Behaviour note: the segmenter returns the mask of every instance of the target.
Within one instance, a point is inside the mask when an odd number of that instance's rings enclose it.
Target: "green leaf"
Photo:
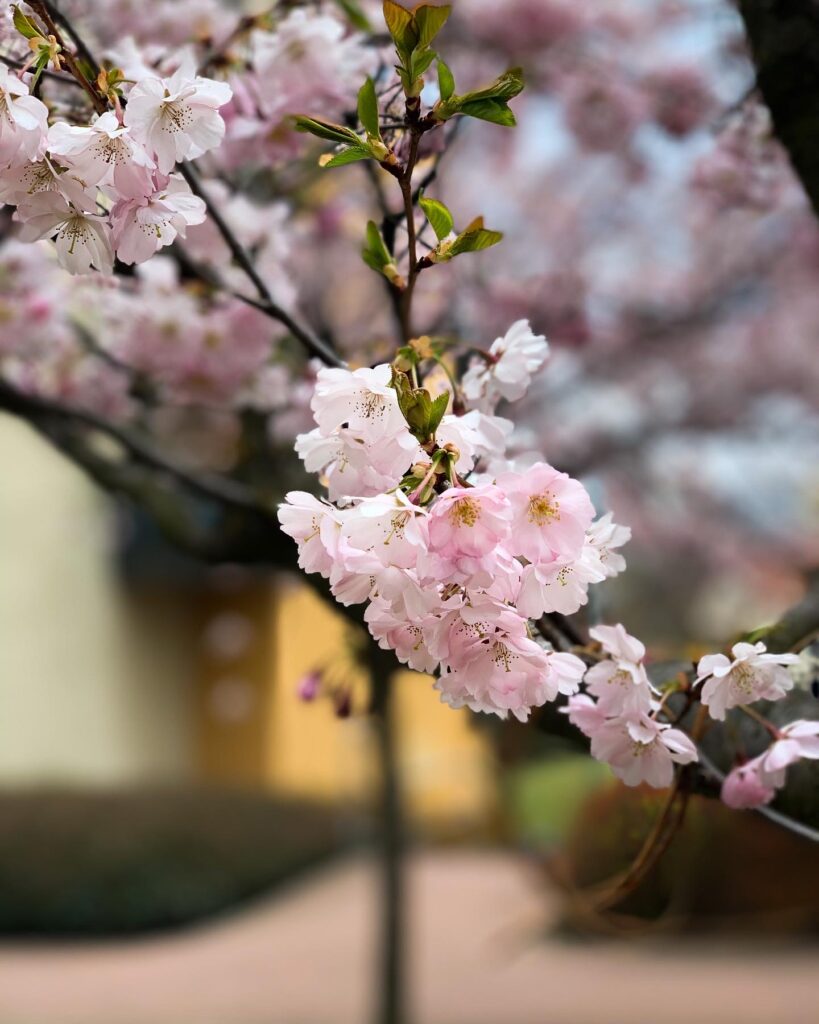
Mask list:
[[[418,36],[418,48],[426,48],[431,44],[449,18],[452,9],[451,5],[436,6],[421,4],[413,10],[412,14]]]
[[[481,89],[472,91],[458,98],[463,102],[469,102],[481,99],[512,99],[523,91],[524,85],[523,72],[521,68],[517,67],[508,70],[487,86]]]
[[[421,195],[419,202],[439,241],[445,238],[452,232],[454,224],[452,214],[444,204],[438,200]]]
[[[378,227],[374,221],[370,220],[367,224],[366,230],[367,250],[373,254],[379,261],[379,269],[393,260],[391,256]]]
[[[421,444],[428,444],[434,441],[436,431],[446,411],[449,399],[448,393],[444,393],[433,401],[428,391],[422,388],[413,388],[407,374],[393,366],[391,386],[396,390],[399,407],[412,433]]]
[[[319,161],[320,165],[324,170],[347,165],[360,161],[366,160],[371,158],[371,154],[369,150],[362,148],[351,147],[333,155],[326,154]]]
[[[429,420],[429,433],[433,438],[447,409],[450,396],[448,392],[444,392],[432,402]]]
[[[380,139],[379,114],[378,102],[374,82],[368,75],[358,94],[358,116],[361,123],[369,135]]]
[[[503,233],[489,230],[484,227],[483,217],[479,217],[468,226],[466,230],[459,235],[452,244],[447,253],[449,258],[467,252],[475,252],[483,250],[498,244],[503,239]]]
[[[360,147],[363,142],[355,132],[348,128],[323,119],[297,115],[292,118],[297,131],[308,133],[325,140]]]
[[[414,21],[413,14],[394,0],[384,0],[383,12],[387,28],[397,48],[408,54],[414,49],[418,42],[418,37]]]
[[[31,20],[27,15],[25,15],[17,5],[12,5],[13,11],[13,24],[17,31],[27,39],[31,39],[41,37],[42,33]]]
[[[431,50],[426,50],[416,49],[413,53],[410,60],[410,72],[413,80],[419,80],[431,65],[437,56],[435,52]]]
[[[505,126],[512,126],[516,123],[514,115],[508,106],[508,100],[518,95],[524,88],[523,74],[521,68],[513,68],[504,73],[487,86],[460,96],[453,94],[446,98],[442,95],[441,101],[434,109],[435,116],[440,120],[447,120],[457,114],[475,117]]]
[[[463,116],[468,116],[506,127],[514,127],[517,123],[515,115],[505,100],[498,100],[484,99],[466,103],[461,107],[460,112]]]
[[[372,32],[372,26],[369,20],[357,3],[353,0],[336,0],[336,2],[342,9],[352,24],[361,31],[368,32]]]
[[[441,98],[444,102],[448,101],[454,93],[455,87],[455,82],[453,74],[448,65],[438,57],[438,78],[439,90]]]

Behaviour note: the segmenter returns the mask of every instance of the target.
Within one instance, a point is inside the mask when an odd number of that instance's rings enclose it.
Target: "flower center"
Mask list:
[[[163,130],[173,133],[182,132],[191,125],[193,119],[190,107],[187,103],[177,101],[163,102],[162,109],[162,126]]]
[[[390,529],[385,538],[383,544],[388,545],[394,536],[401,541],[404,537],[406,525],[411,515],[410,511],[402,511],[392,516],[390,522]]]
[[[551,493],[547,491],[540,494],[530,496],[528,504],[528,520],[538,526],[542,526],[560,519],[560,508],[559,504]]]
[[[731,681],[734,688],[747,696],[754,694],[754,686],[755,678],[753,670],[746,663],[739,663],[733,669],[731,673]]]
[[[470,497],[464,497],[453,503],[449,514],[451,519],[456,526],[474,527],[480,517],[480,505],[476,500]]]

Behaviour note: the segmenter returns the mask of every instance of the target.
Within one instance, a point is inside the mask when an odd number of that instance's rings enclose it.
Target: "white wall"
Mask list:
[[[118,578],[109,554],[112,537],[110,508],[104,496],[25,424],[0,415],[0,783],[102,783],[141,780],[180,780],[194,775],[195,751],[193,699],[195,644],[194,614],[177,596],[129,594]]]

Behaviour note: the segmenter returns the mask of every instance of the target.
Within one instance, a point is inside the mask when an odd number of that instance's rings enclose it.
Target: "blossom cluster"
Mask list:
[[[308,470],[321,474],[331,500],[324,501],[304,492],[290,492],[280,510],[281,528],[298,542],[301,568],[327,577],[336,600],[346,605],[367,603],[364,618],[375,639],[411,668],[437,674],[436,686],[446,704],[525,720],[533,708],[577,690],[586,665],[573,654],[557,652],[537,638],[528,621],[552,612],[573,613],[586,603],[588,586],[620,571],[624,562],[614,549],[626,541],[630,532],[613,524],[610,515],[596,521],[592,502],[582,484],[539,459],[522,465],[504,457],[512,423],[493,413],[498,398],[520,396],[549,351],[544,338],[533,334],[527,322],[518,322],[492,346],[490,360],[468,372],[475,388],[464,389],[482,405],[459,415],[444,415],[436,430],[436,444],[421,445],[402,412],[390,364],[356,370],[328,369],[319,372],[312,405],[317,428],[298,438],[296,447]]]
[[[768,653],[764,642],[749,643],[741,642],[733,646],[730,658],[723,654],[707,655],[700,660],[697,667],[697,682],[701,687],[700,698],[713,720],[724,721],[728,709],[746,707],[756,701],[774,702],[782,699],[794,688],[794,682],[787,668],[800,662],[798,656],[791,653]],[[735,766],[722,785],[722,799],[726,804],[737,809],[761,806],[770,802],[778,789],[785,785],[787,767],[802,759],[819,759],[819,722],[798,720],[779,728],[765,722],[775,741],[760,754]]]
[[[31,94],[25,81],[5,65],[0,68],[0,103],[5,115],[0,122],[0,199],[15,207],[22,241],[54,238],[60,263],[72,273],[112,272],[115,255],[124,264],[142,263],[206,218],[205,204],[174,170],[177,162],[199,156],[219,145],[226,129],[219,111],[233,95],[228,84],[197,75],[192,61],[186,60],[167,79],[148,73],[129,88],[126,105],[98,114],[86,125],[57,120],[49,125],[49,108]]]
[[[585,692],[571,696],[565,710],[572,722],[590,739],[592,756],[610,765],[615,774],[627,785],[634,786],[644,782],[654,787],[663,788],[671,784],[675,764],[688,764],[697,760],[696,746],[685,733],[661,720],[662,704],[649,680],[644,662],[646,647],[619,624],[614,626],[598,626],[590,630],[591,637],[600,643],[605,656],[585,674]]]

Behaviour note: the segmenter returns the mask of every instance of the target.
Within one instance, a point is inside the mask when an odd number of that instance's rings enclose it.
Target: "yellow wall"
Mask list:
[[[222,574],[220,584],[198,595],[137,591],[117,577],[113,554],[112,505],[78,471],[23,424],[0,417],[0,696],[0,783],[58,782],[78,784],[198,779],[266,788],[290,795],[341,801],[365,801],[372,797],[375,781],[371,725],[363,713],[340,721],[328,699],[306,704],[296,697],[297,682],[311,669],[329,665],[336,683],[352,685],[358,712],[366,707],[366,683],[349,654],[347,623],[295,579]],[[411,809],[415,817],[450,831],[472,828],[489,814],[493,795],[490,752],[468,713],[445,708],[425,677],[403,672],[396,683],[400,758]]]
[[[184,603],[170,595],[128,593],[117,578],[112,558],[112,509],[110,503],[73,467],[25,425],[4,415],[0,420],[0,780],[4,782],[59,782],[88,783],[189,778],[195,773],[195,729],[190,710],[193,697],[194,618]]]
[[[305,585],[283,577],[272,588],[264,582],[214,600],[211,619],[238,614],[250,621],[255,642],[233,660],[206,656],[203,671],[203,755],[207,777],[232,782],[258,782],[285,794],[338,801],[362,801],[371,798],[376,784],[373,739],[369,719],[362,713],[366,705],[366,680],[349,653],[349,626]],[[437,828],[455,833],[481,825],[490,815],[493,797],[491,750],[468,712],[452,710],[441,703],[428,678],[404,671],[397,676],[396,715],[399,728],[399,756],[411,815]],[[356,713],[343,720],[335,715],[332,700],[325,697],[308,704],[298,698],[297,687],[303,676],[315,668],[328,668],[332,686],[351,686]],[[245,692],[244,715],[221,714],[212,694],[228,682]]]

